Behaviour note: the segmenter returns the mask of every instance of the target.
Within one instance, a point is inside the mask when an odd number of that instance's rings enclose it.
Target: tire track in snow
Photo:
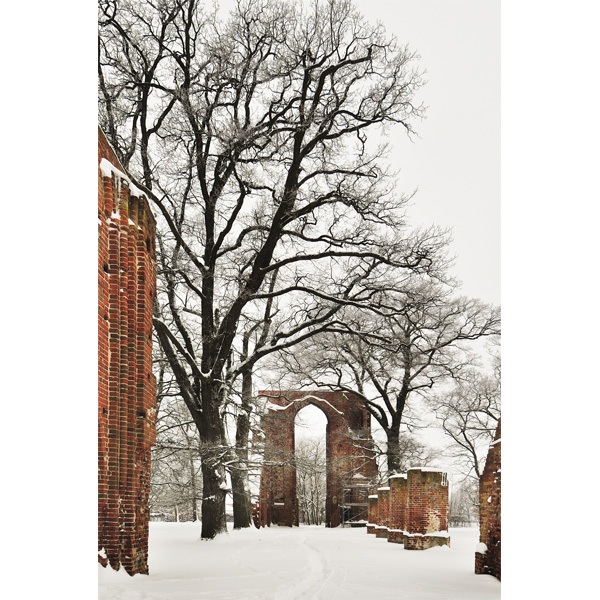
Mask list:
[[[303,598],[318,600],[320,598],[319,594],[330,580],[335,572],[335,568],[328,556],[312,544],[307,542],[306,546],[312,550],[315,554],[321,558],[319,564],[323,571],[324,580],[319,580],[309,589],[293,600],[300,600]]]
[[[283,590],[276,590],[271,600],[321,600],[320,593],[336,572],[335,568],[329,557],[318,548],[307,540],[306,533],[302,533],[299,537],[298,542],[302,549],[301,557],[307,559],[308,572],[302,575],[302,579],[296,582],[293,586]]]
[[[341,581],[338,585],[336,589],[335,593],[331,600],[336,600],[337,596],[346,580],[347,576],[347,568],[343,567],[342,566],[343,576],[343,577]]]

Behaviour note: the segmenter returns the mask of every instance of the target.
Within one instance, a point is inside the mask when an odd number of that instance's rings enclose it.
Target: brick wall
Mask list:
[[[378,537],[387,538],[389,542],[404,544],[405,549],[423,549],[440,545],[451,545],[448,533],[448,513],[449,509],[448,484],[446,473],[432,469],[422,468],[409,469],[407,474],[393,475],[389,480],[389,486],[378,488],[377,495],[369,519],[375,518],[376,526],[371,529]]]
[[[150,450],[155,441],[155,422],[156,402],[155,379],[152,373],[152,310],[156,286],[155,247],[155,222],[147,202],[130,183],[103,133],[99,130],[98,153],[98,471],[98,561],[117,570],[122,565],[129,574],[148,573],[147,555],[148,545],[148,500],[150,480]]]
[[[397,529],[406,530],[407,526],[406,520],[407,504],[407,474],[393,475],[389,480],[390,486],[390,528]]]
[[[292,526],[299,524],[296,484],[296,471],[293,462],[295,443],[294,423],[297,413],[310,403],[322,410],[327,417],[326,442],[327,471],[326,526],[335,527],[341,523],[340,508],[343,504],[343,489],[355,486],[357,481],[372,482],[376,477],[375,455],[370,449],[370,416],[358,398],[340,391],[260,391],[258,395],[267,401],[267,407],[262,420],[262,427],[265,437],[264,463],[261,474],[259,518],[262,526],[273,524]],[[366,436],[357,447],[355,435]],[[353,511],[360,507],[351,507],[350,518],[356,516]]]
[[[437,531],[448,530],[448,489],[447,480],[443,472],[417,469],[410,469],[407,474],[407,491],[408,499],[407,530],[411,533],[425,534]]]
[[[501,576],[501,428],[499,420],[494,441],[490,446],[484,469],[479,482],[480,528],[480,545],[475,554],[475,573],[492,575],[500,580]]]
[[[408,499],[406,520],[407,524],[407,534],[405,540],[405,549],[422,549],[437,545],[449,545],[448,526],[448,514],[449,506],[448,483],[446,473],[427,469],[409,469],[407,475],[407,495]]]
[[[378,498],[377,494],[372,494],[368,496],[368,513],[367,534],[374,534],[376,525],[378,518]]]
[[[375,534],[377,538],[387,538],[390,522],[390,486],[383,486],[377,489],[377,493],[378,499],[377,503],[378,507],[378,513],[377,524],[375,528]]]
[[[406,516],[407,512],[407,474],[401,474],[399,475],[394,475],[389,479],[390,489],[390,504],[389,527],[388,541],[395,543],[404,543],[404,534],[407,528]]]

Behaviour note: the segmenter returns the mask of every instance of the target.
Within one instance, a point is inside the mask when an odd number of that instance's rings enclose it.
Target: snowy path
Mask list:
[[[476,529],[450,529],[452,548],[434,548],[424,551],[406,551],[403,547],[366,534],[366,529],[329,529],[318,527],[252,529],[244,531],[233,531],[210,542],[199,541],[200,525],[189,523],[150,523],[150,576],[130,577],[125,573],[99,567],[99,600],[393,600],[500,600],[500,583],[491,576],[474,574],[474,551],[478,533]]]

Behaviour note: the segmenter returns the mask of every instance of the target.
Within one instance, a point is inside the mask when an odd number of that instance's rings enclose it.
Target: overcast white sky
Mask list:
[[[496,304],[500,301],[500,0],[355,0],[355,4],[370,19],[383,21],[387,30],[421,56],[419,63],[426,72],[427,83],[418,94],[427,107],[427,119],[415,125],[420,137],[411,143],[400,130],[392,139],[392,164],[401,167],[399,184],[402,191],[409,192],[418,188],[409,216],[415,224],[433,224],[452,228],[454,240],[450,252],[456,255],[455,273],[463,282],[463,293]]]

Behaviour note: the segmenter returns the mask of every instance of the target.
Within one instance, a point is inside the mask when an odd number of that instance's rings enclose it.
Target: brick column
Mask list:
[[[378,516],[377,525],[375,528],[375,534],[377,538],[383,538],[387,539],[389,526],[390,490],[390,486],[384,486],[377,489],[378,502],[377,500],[378,508]]]
[[[154,243],[155,222],[146,201],[132,185],[101,131],[99,131],[98,155],[99,165],[98,212],[98,407],[98,561],[117,570],[122,565],[130,575],[148,572],[148,502],[150,478],[150,450],[155,441],[156,384],[152,371],[152,309],[156,287]]]
[[[261,427],[265,435],[265,447],[260,486],[260,525],[265,526],[275,525],[288,526],[298,525],[298,513],[296,505],[296,479],[295,468],[293,464],[294,452],[294,420],[295,414],[292,408],[286,410],[284,401],[281,409],[277,411],[277,400],[273,399],[269,404],[261,421]]]
[[[373,494],[368,496],[368,513],[367,534],[375,534],[375,528],[377,523],[378,517],[378,494]]]
[[[424,549],[438,545],[450,545],[450,539],[448,533],[448,485],[446,473],[432,469],[424,468],[417,468],[408,470],[407,479],[408,509],[406,518],[407,530],[404,543],[406,549]]]
[[[494,442],[490,445],[484,469],[479,483],[480,541],[477,547],[475,557],[475,574],[490,574],[500,580],[501,576],[501,427],[499,421]]]
[[[390,510],[389,525],[388,542],[399,543],[404,544],[404,537],[406,532],[407,494],[407,474],[392,475],[389,480],[390,486]]]

